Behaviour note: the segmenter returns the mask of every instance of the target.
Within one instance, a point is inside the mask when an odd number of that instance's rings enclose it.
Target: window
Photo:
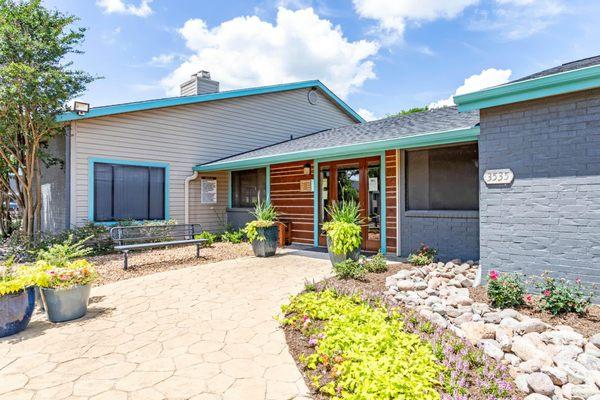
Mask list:
[[[158,220],[165,219],[165,190],[166,168],[156,167],[101,163],[94,163],[93,173],[94,199],[93,219],[98,222],[102,222],[131,219],[138,220]]]
[[[258,200],[265,201],[266,197],[266,173],[265,169],[252,169],[254,170],[234,171],[231,173],[232,205],[234,207],[253,207]]]
[[[406,194],[407,210],[478,210],[479,206],[478,188],[479,184],[478,171],[478,151],[477,144],[471,144],[458,146],[406,152]]]

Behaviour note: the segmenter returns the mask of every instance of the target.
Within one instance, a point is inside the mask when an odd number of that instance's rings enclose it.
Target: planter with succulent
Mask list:
[[[15,266],[10,259],[4,265],[0,265],[0,338],[18,333],[26,328],[31,318],[35,304],[34,279],[30,267],[26,266]]]
[[[90,252],[89,248],[84,247],[84,240],[74,244],[71,237],[62,244],[54,245],[49,249],[38,254],[36,282],[40,288],[41,297],[48,319],[52,322],[64,322],[82,317],[86,315],[91,288],[91,284],[97,276],[95,269],[88,261],[82,258]]]
[[[358,260],[360,253],[359,249],[362,241],[359,212],[359,207],[357,203],[353,201],[348,201],[341,204],[334,203],[326,210],[331,219],[323,224],[322,230],[326,232],[327,238],[327,245],[330,260],[334,266],[348,259]]]
[[[278,241],[278,227],[276,223],[277,214],[275,209],[270,203],[258,201],[255,206],[255,209],[252,213],[256,219],[246,224],[244,231],[248,239],[252,246],[255,256],[260,257],[267,257],[275,255]]]

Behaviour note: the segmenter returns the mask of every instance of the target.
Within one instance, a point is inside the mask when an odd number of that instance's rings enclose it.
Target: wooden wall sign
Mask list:
[[[313,180],[311,179],[307,180],[301,180],[300,183],[300,191],[303,192],[312,192],[313,190]]]

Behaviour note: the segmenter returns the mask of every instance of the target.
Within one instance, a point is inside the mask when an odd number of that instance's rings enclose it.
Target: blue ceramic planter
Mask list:
[[[12,335],[22,331],[26,328],[31,318],[35,304],[35,296],[34,287],[30,287],[18,293],[0,296],[0,337]]]
[[[278,234],[279,228],[275,225],[270,227],[264,228],[257,228],[258,234],[264,236],[266,240],[256,240],[252,242],[252,246],[255,256],[260,257],[269,257],[275,255],[277,247],[278,239]]]

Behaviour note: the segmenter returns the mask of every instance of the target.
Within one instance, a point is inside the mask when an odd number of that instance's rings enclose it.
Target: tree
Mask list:
[[[41,229],[41,170],[43,161],[50,158],[44,149],[50,139],[63,133],[63,129],[55,120],[56,115],[65,111],[67,102],[82,93],[94,78],[85,72],[71,69],[72,63],[65,61],[67,57],[82,52],[77,49],[84,39],[85,28],[71,28],[77,17],[44,8],[38,0],[0,0],[0,160],[15,179],[14,196],[21,213],[21,229],[30,238]],[[6,182],[2,182],[2,187],[6,187]]]
[[[388,115],[387,117],[393,117],[405,115],[426,111],[429,109],[427,105],[423,107],[414,107],[406,110],[402,110],[397,113]]]

